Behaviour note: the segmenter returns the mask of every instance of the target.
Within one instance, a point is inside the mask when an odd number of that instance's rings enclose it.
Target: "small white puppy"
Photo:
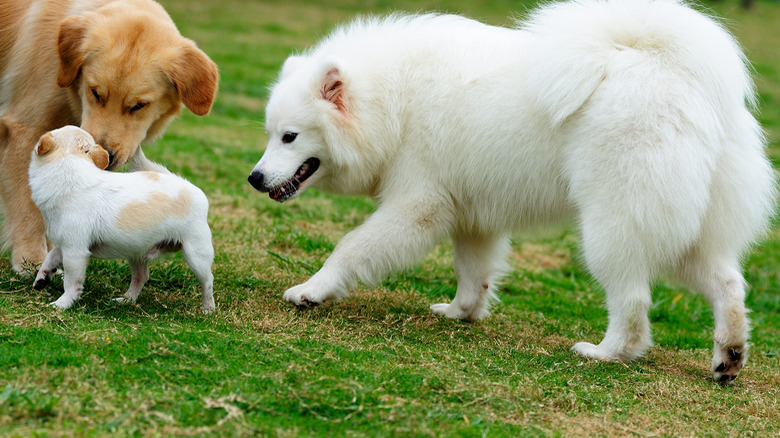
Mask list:
[[[103,170],[108,163],[108,154],[86,131],[74,126],[67,126],[48,133],[41,137],[32,154],[29,176],[32,198],[45,219],[47,236],[56,246],[47,255],[35,279],[34,288],[41,288],[47,284],[60,265],[64,266],[64,294],[51,304],[62,309],[70,308],[81,294],[87,265],[90,258],[127,258],[133,274],[130,287],[119,302],[134,302],[149,277],[148,262],[162,253],[181,250],[184,258],[197,277],[202,287],[202,309],[207,313],[214,310],[212,265],[213,251],[210,229],[207,222],[208,200],[201,190],[187,181],[170,173],[152,172],[113,173]]]

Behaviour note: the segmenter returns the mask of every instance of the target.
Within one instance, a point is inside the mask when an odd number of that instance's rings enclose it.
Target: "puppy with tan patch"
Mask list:
[[[202,309],[207,313],[214,310],[212,265],[214,256],[210,229],[207,223],[208,201],[204,193],[194,185],[173,174],[147,171],[118,173],[104,171],[109,162],[109,155],[86,131],[74,126],[67,126],[43,135],[31,155],[29,179],[33,200],[45,219],[47,236],[56,246],[46,257],[35,279],[34,288],[46,286],[60,265],[64,267],[64,294],[51,304],[62,309],[70,308],[81,294],[87,265],[90,258],[127,258],[133,274],[130,287],[119,302],[134,302],[149,277],[148,262],[162,253],[181,250],[184,258],[197,277],[202,287]]]
[[[5,0],[0,11],[0,150],[0,195],[5,206],[4,235],[6,242],[12,249],[12,268],[21,273],[24,260],[39,264],[46,254],[45,224],[30,197],[27,175],[31,150],[43,133],[65,125],[79,125],[93,136],[109,153],[108,169],[115,169],[129,162],[133,170],[161,170],[146,159],[138,145],[156,140],[184,105],[196,115],[208,114],[218,86],[218,72],[215,64],[191,41],[181,36],[172,20],[163,8],[152,0]]]

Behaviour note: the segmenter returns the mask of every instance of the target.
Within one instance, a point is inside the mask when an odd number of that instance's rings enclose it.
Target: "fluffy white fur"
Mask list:
[[[214,310],[212,265],[214,256],[210,229],[207,222],[208,200],[200,189],[183,179],[168,172],[148,172],[114,173],[101,170],[89,156],[98,147],[89,133],[75,126],[66,126],[46,134],[37,144],[32,154],[29,177],[33,200],[43,215],[46,225],[47,236],[56,247],[48,253],[36,277],[34,287],[39,288],[47,284],[60,265],[64,267],[64,294],[51,304],[62,309],[70,308],[81,294],[89,258],[127,258],[132,272],[132,280],[129,288],[119,302],[134,302],[149,277],[148,262],[162,252],[181,250],[185,259],[197,277],[202,287],[202,309],[207,313]]]
[[[358,278],[369,283],[413,263],[446,235],[453,239],[458,287],[453,302],[432,305],[433,313],[471,321],[486,316],[509,246],[508,235],[515,229],[573,218],[581,225],[583,255],[588,268],[606,291],[610,325],[600,345],[580,341],[572,349],[594,359],[628,361],[642,356],[652,344],[647,310],[651,304],[650,282],[664,271],[678,277],[712,302],[715,319],[713,371],[716,381],[733,381],[746,359],[749,328],[744,304],[745,286],[739,260],[766,228],[775,203],[775,174],[765,155],[762,130],[750,111],[756,95],[739,46],[726,30],[710,18],[675,0],[581,0],[545,5],[514,29],[492,27],[458,16],[422,15],[359,20],[336,31],[309,52],[287,59],[267,105],[268,148],[248,178],[254,187],[284,201],[310,186],[343,193],[372,195],[380,203],[373,216],[341,240],[320,271],[307,281],[286,291],[283,298],[302,307],[345,297]]]

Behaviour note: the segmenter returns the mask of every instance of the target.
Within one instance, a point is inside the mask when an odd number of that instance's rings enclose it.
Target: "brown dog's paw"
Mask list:
[[[744,347],[740,346],[736,347],[729,347],[724,349],[720,363],[717,364],[713,363],[713,379],[718,382],[726,384],[731,384],[739,374],[746,360],[747,355]]]

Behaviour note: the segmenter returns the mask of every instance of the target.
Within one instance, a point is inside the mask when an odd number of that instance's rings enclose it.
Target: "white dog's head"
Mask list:
[[[327,184],[331,182],[327,175],[338,173],[348,155],[355,153],[333,151],[347,143],[354,143],[356,136],[355,122],[348,100],[348,81],[337,59],[330,58],[322,59],[300,56],[290,56],[283,66],[279,80],[273,89],[266,110],[266,127],[268,138],[266,151],[249,176],[249,182],[258,191],[269,194],[270,198],[280,202],[293,198],[306,188],[322,183]]]
[[[105,169],[109,163],[109,154],[104,148],[97,144],[89,133],[80,128],[73,126],[66,126],[46,133],[42,136],[36,145],[32,157],[32,166],[41,166],[61,160],[67,157],[76,157],[93,163],[100,169]]]

